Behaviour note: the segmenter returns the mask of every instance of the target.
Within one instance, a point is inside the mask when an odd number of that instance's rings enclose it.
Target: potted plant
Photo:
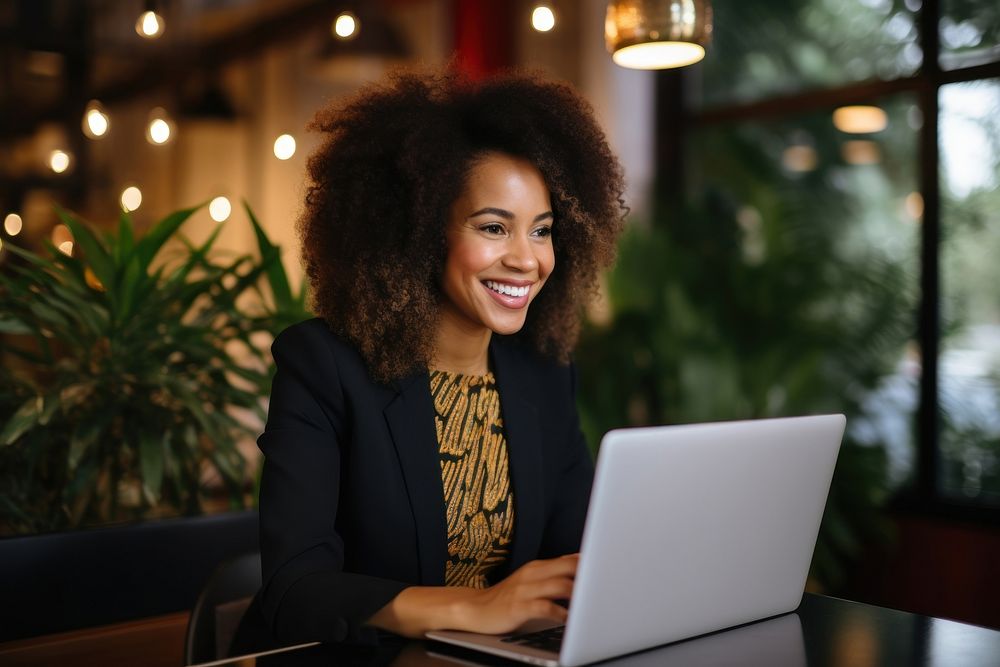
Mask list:
[[[241,508],[248,502],[245,461],[237,449],[239,439],[254,436],[263,414],[272,366],[265,336],[307,316],[304,292],[292,293],[278,252],[248,207],[246,211],[256,234],[259,256],[244,255],[222,260],[211,253],[221,226],[201,245],[191,244],[179,231],[197,207],[171,213],[138,239],[130,215],[122,213],[116,233],[100,233],[68,211],[57,212],[75,238],[72,256],[49,245],[45,256],[6,244],[14,259],[0,269],[0,333],[6,335],[0,372],[0,534],[36,533],[166,514],[198,514],[205,500],[206,476],[213,471],[222,484],[230,507]],[[247,299],[252,292],[264,298]]]

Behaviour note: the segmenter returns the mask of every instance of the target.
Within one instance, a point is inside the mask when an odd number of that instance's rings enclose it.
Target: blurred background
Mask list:
[[[259,461],[253,439],[262,421],[270,363],[266,344],[280,327],[306,316],[295,225],[304,192],[305,162],[320,138],[305,129],[313,114],[397,66],[454,64],[475,78],[508,66],[530,66],[574,85],[588,99],[625,167],[631,212],[618,263],[588,314],[579,351],[582,419],[591,445],[618,426],[845,412],[849,426],[809,581],[812,589],[902,609],[1000,627],[1000,238],[1000,7],[990,0],[713,0],[711,42],[703,62],[658,72],[626,69],[612,62],[604,40],[607,2],[502,0],[0,0],[0,356],[0,549],[26,557],[52,545],[214,517],[240,527],[209,531],[235,543],[186,558],[191,575],[168,591],[72,612],[49,624],[12,626],[4,640],[173,611],[199,587],[209,562],[256,540],[251,516]],[[52,593],[72,599],[73,583],[47,572]],[[146,253],[131,239],[162,236]],[[160,385],[185,372],[192,385]],[[157,373],[137,370],[158,353]]]

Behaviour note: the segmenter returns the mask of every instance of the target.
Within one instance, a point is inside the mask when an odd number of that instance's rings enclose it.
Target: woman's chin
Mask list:
[[[521,330],[524,326],[525,322],[524,317],[516,321],[495,321],[491,323],[489,327],[493,333],[501,335],[510,335],[515,334]]]

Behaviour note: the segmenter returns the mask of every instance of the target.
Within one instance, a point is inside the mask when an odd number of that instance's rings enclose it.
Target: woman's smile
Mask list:
[[[507,281],[488,280],[481,282],[501,306],[518,309],[526,307],[529,302],[529,294],[533,283],[529,281]]]

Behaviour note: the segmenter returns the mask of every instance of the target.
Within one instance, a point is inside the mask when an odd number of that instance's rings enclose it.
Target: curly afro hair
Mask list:
[[[462,191],[468,171],[485,152],[499,152],[529,160],[542,174],[550,191],[554,217],[553,236],[556,267],[530,308],[524,328],[515,335],[541,354],[566,363],[578,336],[581,307],[594,292],[600,270],[612,264],[625,213],[623,173],[587,103],[569,87],[530,73],[512,72],[474,83],[450,69],[429,74],[398,71],[381,84],[370,85],[344,104],[319,111],[310,128],[327,134],[323,145],[308,159],[309,186],[300,226],[305,267],[312,292],[313,308],[336,334],[356,345],[375,379],[388,383],[426,366],[431,355],[442,293],[440,283],[447,252],[445,230],[450,207]]]

